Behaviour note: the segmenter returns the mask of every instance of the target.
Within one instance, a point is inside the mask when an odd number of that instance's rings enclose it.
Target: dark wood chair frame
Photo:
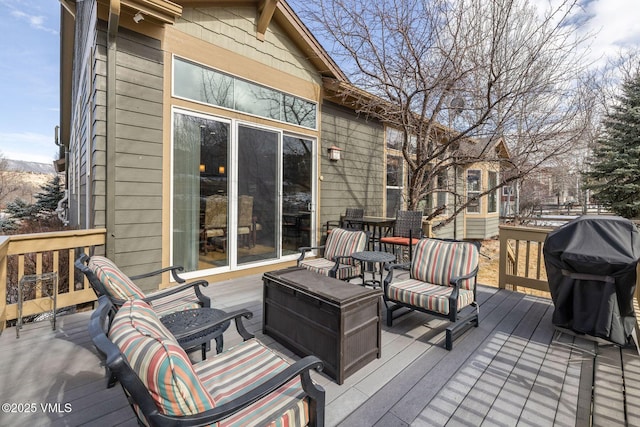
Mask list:
[[[120,350],[108,337],[108,331],[115,308],[107,296],[101,296],[98,300],[98,307],[91,316],[89,327],[89,333],[96,348],[104,356],[108,374],[115,376],[122,386],[134,411],[136,405],[151,426],[203,426],[218,422],[272,393],[284,384],[297,376],[301,377],[302,386],[310,401],[310,417],[312,426],[324,426],[325,393],[324,389],[314,384],[309,374],[312,369],[321,370],[324,364],[316,356],[308,356],[294,363],[268,381],[243,395],[231,401],[199,414],[186,416],[173,416],[160,413],[147,388]],[[244,312],[231,313],[215,323],[221,323],[244,316]],[[245,340],[254,337],[250,333],[248,338],[243,336]],[[111,387],[116,384],[110,382]]]
[[[387,326],[391,327],[394,319],[411,312],[415,310],[441,318],[448,319],[452,324],[447,327],[445,347],[448,350],[452,350],[454,338],[472,326],[479,327],[479,306],[477,302],[477,274],[480,267],[476,267],[470,274],[450,278],[450,285],[454,288],[449,297],[449,314],[445,315],[441,313],[429,310],[422,307],[415,306],[388,298],[388,288],[392,281],[394,270],[403,270],[410,271],[411,263],[392,264],[387,266],[388,274],[383,283],[383,299],[387,312]],[[473,302],[459,311],[457,301],[462,281],[473,278],[476,282],[473,291]],[[475,245],[479,249],[481,244],[480,242],[467,242]],[[395,313],[398,309],[406,308],[406,311]],[[448,241],[458,241],[451,239],[438,239]]]

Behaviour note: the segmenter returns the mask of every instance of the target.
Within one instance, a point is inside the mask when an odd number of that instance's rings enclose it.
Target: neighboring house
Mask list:
[[[509,152],[504,140],[500,139],[496,141],[466,141],[458,147],[456,157],[461,166],[450,171],[438,181],[438,187],[449,191],[436,192],[428,202],[426,206],[439,207],[445,206],[441,216],[433,218],[431,222],[431,230],[434,237],[447,238],[479,240],[495,237],[499,232],[500,210],[500,188],[487,193],[488,189],[496,187],[499,182],[502,162],[509,159]],[[450,222],[445,223],[444,219],[448,217],[468,200],[472,200],[466,208]],[[464,159],[476,159],[481,157],[487,161],[479,162]],[[458,198],[454,198],[453,194],[458,194]]]
[[[70,223],[85,228],[106,227],[106,254],[131,275],[170,264],[184,265],[187,277],[271,268],[297,259],[297,247],[320,241],[325,221],[336,218],[349,206],[363,207],[367,215],[384,217],[389,207],[384,123],[359,116],[332,95],[329,82],[348,84],[347,78],[284,0],[245,1],[61,0],[61,140],[69,152],[66,160]],[[327,153],[332,146],[340,147],[341,160],[330,160]]]

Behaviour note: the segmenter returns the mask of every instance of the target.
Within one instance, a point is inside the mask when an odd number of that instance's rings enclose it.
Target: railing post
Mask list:
[[[6,292],[7,288],[7,252],[9,239],[3,235],[0,239],[0,333],[6,328],[7,306],[7,296]]]
[[[507,249],[508,241],[508,237],[507,233],[500,229],[499,236],[499,281],[498,285],[500,289],[506,289],[507,273],[507,263],[508,247]]]

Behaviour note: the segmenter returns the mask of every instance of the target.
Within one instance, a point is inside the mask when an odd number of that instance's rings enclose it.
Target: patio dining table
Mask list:
[[[365,230],[371,232],[371,235],[368,246],[370,250],[376,250],[376,245],[379,244],[380,238],[390,232],[394,225],[397,218],[376,217],[368,216],[363,216],[363,226]]]

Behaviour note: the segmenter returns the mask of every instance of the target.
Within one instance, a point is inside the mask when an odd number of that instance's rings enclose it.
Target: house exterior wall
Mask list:
[[[194,8],[184,7],[182,15],[173,26],[177,31],[220,48],[217,62],[225,68],[232,65],[229,60],[225,61],[225,52],[232,52],[237,55],[265,65],[273,69],[304,80],[312,80],[319,85],[321,81],[318,72],[276,23],[272,22],[268,27],[263,41],[257,40],[255,30],[257,14],[255,7],[224,7]],[[245,77],[250,77],[252,69],[246,69],[242,71]]]
[[[495,196],[496,208],[494,212],[489,212],[489,195],[483,195],[480,199],[480,212],[465,212],[465,223],[464,238],[469,239],[487,239],[498,235],[499,231],[500,193],[499,189]],[[489,172],[499,173],[499,164],[486,162],[471,165],[466,169],[465,174],[470,170],[481,170],[481,184],[480,191],[483,192],[489,188]],[[466,187],[467,183],[465,178],[465,191],[469,190]]]
[[[113,230],[115,237],[115,263],[133,275],[159,269],[162,263],[163,129],[163,109],[164,57],[158,40],[121,28],[118,34],[116,58],[116,85],[115,89],[116,103],[115,164],[106,170],[115,174],[114,194],[107,195],[107,202],[115,212]],[[150,286],[157,285],[152,278],[148,280]]]
[[[353,111],[326,101],[322,107],[322,120],[321,124],[322,136],[321,166],[320,203],[321,208],[320,223],[325,225],[327,220],[337,220],[347,207],[363,207],[366,216],[384,216],[385,173],[384,128],[382,124],[376,121],[366,121],[356,115]],[[333,145],[341,148],[341,159],[337,161],[328,160],[327,149]]]
[[[100,19],[96,2],[80,2],[77,9],[72,114],[72,126],[69,144],[70,195],[69,216],[71,224],[86,228],[110,226],[106,215],[110,210],[113,214],[113,223],[108,232],[110,238],[107,249],[116,263],[128,274],[133,275],[160,268],[162,264],[162,172],[163,114],[162,105],[163,83],[163,54],[158,40],[121,28],[115,42],[115,104],[114,108],[115,132],[112,163],[107,158],[107,80],[107,23]],[[156,289],[157,283],[150,279],[139,283],[143,288]],[[111,175],[114,182],[113,193],[107,192],[107,178]]]
[[[97,7],[96,2],[84,2],[77,5],[75,24],[75,38],[73,70],[74,77],[72,87],[72,119],[69,131],[70,135],[69,149],[71,154],[69,168],[72,172],[71,178],[67,184],[69,190],[69,217],[70,223],[89,227],[94,225],[88,223],[86,215],[86,205],[89,187],[87,181],[88,148],[94,131],[93,114],[93,106],[97,104],[99,96],[95,88],[99,84],[99,80],[94,71],[96,67]]]

